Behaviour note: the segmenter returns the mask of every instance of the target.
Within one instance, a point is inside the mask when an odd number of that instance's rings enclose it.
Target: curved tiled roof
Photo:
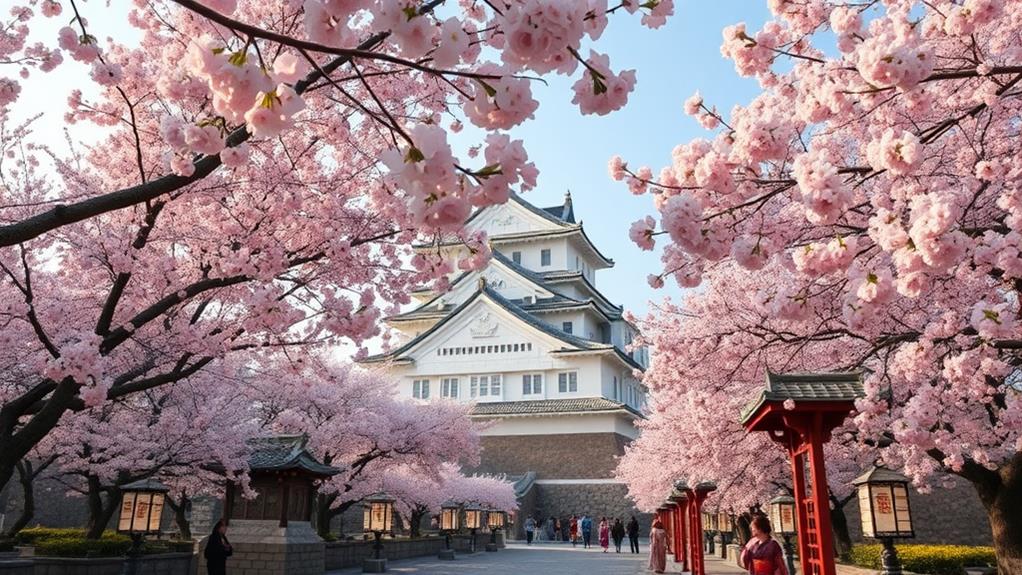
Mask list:
[[[752,416],[761,405],[768,401],[783,401],[791,399],[797,402],[832,401],[852,401],[865,395],[861,374],[857,372],[803,373],[777,374],[768,372],[766,388],[743,409],[740,415],[743,423]]]
[[[327,477],[340,473],[339,469],[320,463],[308,450],[306,446],[308,439],[306,435],[278,435],[265,437],[252,438],[246,442],[251,449],[249,460],[249,467],[251,471],[270,471],[303,470],[314,475]]]
[[[617,412],[624,411],[638,416],[642,416],[637,410],[625,404],[600,397],[590,397],[586,398],[574,398],[476,403],[469,414],[478,417],[539,415],[603,412]]]

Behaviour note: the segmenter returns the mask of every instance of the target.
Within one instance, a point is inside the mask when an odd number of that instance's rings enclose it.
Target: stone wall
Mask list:
[[[640,523],[640,535],[646,536],[652,520],[652,515],[639,512],[627,494],[627,487],[623,484],[592,484],[582,485],[538,484],[533,488],[537,491],[536,518],[545,520],[552,516],[562,518],[569,518],[573,515],[589,514],[594,520],[594,528],[601,517],[619,518],[626,524],[633,514]]]
[[[355,540],[349,541],[330,542],[325,544],[325,565],[327,570],[332,570],[361,565],[363,559],[373,557],[372,540]],[[445,546],[443,537],[432,536],[414,539],[384,539],[383,544],[382,557],[392,560],[426,556],[436,556]],[[467,553],[471,547],[470,535],[453,535],[451,545],[456,552]],[[481,553],[490,539],[489,532],[476,533],[476,550]]]
[[[0,575],[122,575],[125,559],[121,557],[105,558],[71,558],[37,557],[7,561],[0,561]],[[139,561],[138,575],[184,575],[194,572],[195,557],[190,553],[171,553],[167,554],[142,556]]]
[[[616,433],[587,433],[534,436],[484,436],[480,438],[482,447],[481,462],[477,468],[467,471],[480,473],[518,475],[533,471],[542,479],[612,478],[617,461],[629,439]]]
[[[955,486],[948,489],[937,489],[927,494],[922,494],[912,489],[910,495],[910,504],[916,538],[912,542],[919,543],[948,543],[970,545],[992,545],[992,535],[987,514],[975,491],[967,481],[957,478]],[[847,503],[845,508],[850,534],[854,542],[863,542],[861,531],[861,522],[857,499]]]
[[[324,543],[317,535],[309,522],[291,521],[287,527],[279,527],[277,521],[231,520],[228,528],[227,537],[233,547],[233,554],[228,560],[229,572],[236,575],[321,575],[324,571]],[[200,546],[199,573],[205,573],[205,560],[201,558],[205,543],[204,538]]]

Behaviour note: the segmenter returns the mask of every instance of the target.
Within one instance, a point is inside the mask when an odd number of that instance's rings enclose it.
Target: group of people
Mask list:
[[[771,537],[772,528],[768,518],[763,515],[755,515],[750,523],[751,539],[743,546],[739,562],[751,575],[788,575],[781,545]],[[648,568],[655,573],[664,573],[666,569],[666,554],[670,552],[668,536],[662,522],[658,519],[653,522],[650,535],[649,556]]]
[[[574,515],[566,519],[551,517],[539,525],[533,516],[528,516],[524,523],[527,544],[531,545],[534,540],[540,540],[544,537],[550,541],[570,542],[574,547],[580,543],[586,548],[591,548],[594,531],[594,519],[587,514],[580,516]],[[605,553],[609,551],[610,542],[613,541],[616,553],[620,553],[623,542],[627,534],[632,553],[639,553],[639,523],[633,515],[626,525],[619,518],[615,518],[612,524],[607,517],[602,517],[595,527],[598,542]]]

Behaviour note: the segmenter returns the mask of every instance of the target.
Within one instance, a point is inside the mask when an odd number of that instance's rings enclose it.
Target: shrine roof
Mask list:
[[[327,477],[340,473],[339,469],[320,463],[307,448],[308,437],[304,435],[277,435],[273,436],[253,438],[247,441],[248,446],[252,449],[249,459],[249,466],[251,471],[278,471],[301,470],[313,475]]]
[[[766,388],[741,411],[741,423],[746,423],[766,402],[783,402],[790,399],[796,402],[850,402],[865,395],[860,372],[799,373],[777,374],[768,372]]]
[[[628,405],[601,397],[590,397],[586,398],[572,398],[518,401],[484,402],[476,403],[469,415],[476,417],[514,416],[546,415],[553,414],[601,413],[626,412],[636,416],[642,417],[640,412]]]

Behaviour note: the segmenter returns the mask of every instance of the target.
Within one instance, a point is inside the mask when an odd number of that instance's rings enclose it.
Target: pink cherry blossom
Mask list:
[[[615,75],[610,69],[608,56],[592,51],[586,62],[586,69],[582,76],[573,86],[575,94],[572,102],[579,105],[582,114],[594,114],[605,115],[621,108],[626,104],[628,95],[634,88],[635,82],[635,70],[627,70]]]

